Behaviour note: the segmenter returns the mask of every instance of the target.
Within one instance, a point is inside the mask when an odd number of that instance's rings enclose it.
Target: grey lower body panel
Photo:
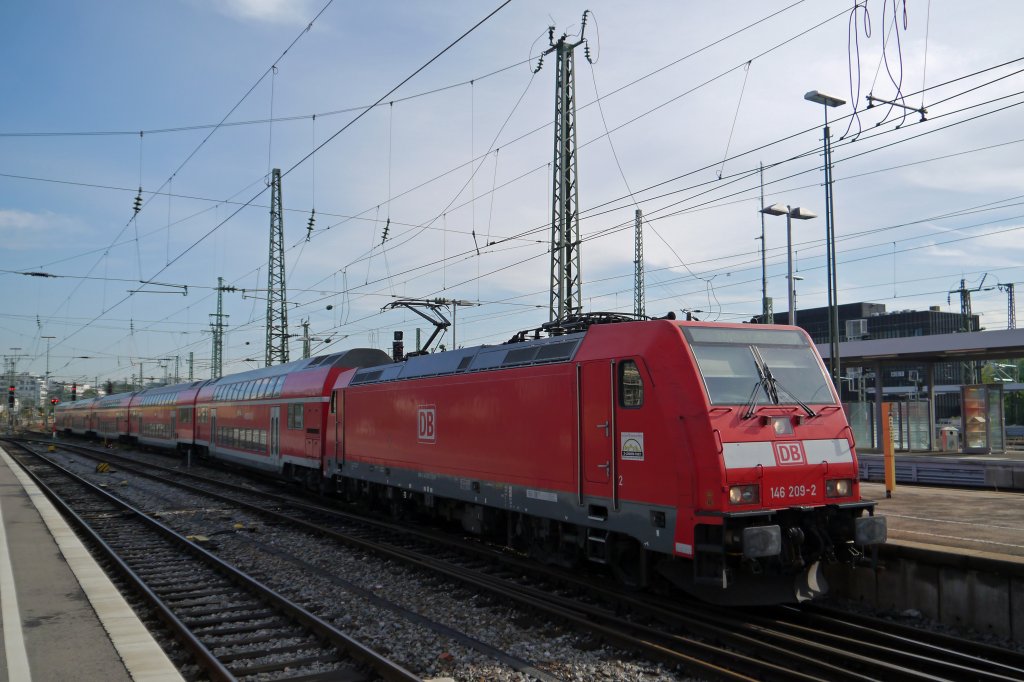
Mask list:
[[[281,472],[281,466],[280,462],[272,461],[268,456],[250,452],[228,448],[211,444],[209,447],[209,454],[212,458],[241,465],[245,467],[266,471],[277,472]]]
[[[673,535],[676,523],[676,509],[670,506],[620,500],[619,510],[613,509],[611,498],[585,498],[580,505],[576,491],[556,490],[505,483],[356,462],[348,461],[338,468],[343,477],[391,486],[404,490],[573,524],[628,535],[637,539],[645,548],[660,553],[673,554]]]
[[[137,442],[141,444],[164,449],[172,450],[176,449],[178,443],[177,439],[171,440],[140,436],[136,437]]]

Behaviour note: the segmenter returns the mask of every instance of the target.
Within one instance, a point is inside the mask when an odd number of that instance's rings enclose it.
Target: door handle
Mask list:
[[[596,428],[605,430],[604,431],[606,436],[610,435],[609,434],[609,421],[606,421],[605,423],[599,424],[596,425]]]

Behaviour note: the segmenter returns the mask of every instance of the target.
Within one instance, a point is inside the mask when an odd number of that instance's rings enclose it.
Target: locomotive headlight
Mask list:
[[[850,495],[852,488],[852,479],[834,479],[826,481],[826,497],[832,498],[837,497],[845,497]]]
[[[731,486],[729,490],[729,497],[730,503],[735,505],[744,504],[754,504],[759,502],[759,486],[755,484],[753,485],[747,485]]]
[[[775,434],[778,435],[790,435],[794,434],[792,422],[789,417],[772,417],[771,424]]]
[[[762,416],[761,421],[762,425],[771,426],[776,435],[793,435],[793,421],[787,416]]]

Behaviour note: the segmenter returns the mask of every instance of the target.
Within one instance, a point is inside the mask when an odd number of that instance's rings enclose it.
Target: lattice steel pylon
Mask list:
[[[283,207],[281,185],[281,170],[276,168],[272,172],[271,187],[270,230],[267,299],[266,330],[266,355],[265,366],[287,363],[289,359],[287,309],[283,229]]]
[[[555,41],[553,27],[549,27],[549,49],[543,52],[535,72],[540,70],[545,55],[555,52],[557,61],[556,65],[552,217],[551,230],[551,278],[549,316],[550,321],[562,320],[581,313],[582,307],[578,195],[574,50],[578,46],[586,43],[584,36],[588,12],[584,12],[581,30],[577,41],[571,43],[565,33]]]
[[[1007,329],[1016,329],[1015,298],[1015,290],[1014,283],[1008,283],[1004,284],[998,284],[998,288],[1006,292],[1007,294],[1008,307],[1007,320]]]
[[[634,313],[639,317],[645,316],[645,297],[644,280],[643,247],[642,212],[638,207],[635,212],[635,252],[634,269],[635,273],[634,290]]]
[[[223,291],[228,290],[234,290],[234,287],[223,287],[223,277],[218,277],[217,296],[217,312],[210,315],[210,324],[212,332],[213,341],[211,365],[211,379],[217,379],[221,377],[223,368],[222,355],[224,327],[226,327],[225,318],[230,316],[223,314]],[[190,367],[190,379],[191,377],[191,365]]]

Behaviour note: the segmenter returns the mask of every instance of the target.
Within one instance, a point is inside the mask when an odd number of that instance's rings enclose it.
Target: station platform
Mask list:
[[[169,682],[184,679],[51,503],[2,448],[0,452],[0,629],[4,638],[0,658],[0,679],[19,682],[77,680]]]
[[[891,498],[886,498],[885,484],[861,482],[861,496],[876,501],[876,513],[887,517],[889,544],[898,544],[1024,565],[1024,493],[1010,491],[976,490],[921,486],[897,485]]]
[[[1007,450],[1006,452],[981,455],[972,455],[955,452],[896,453],[896,483],[914,483],[928,485],[942,485],[1024,491],[1024,450]],[[884,481],[884,457],[880,454],[858,452],[859,476],[862,481]]]

